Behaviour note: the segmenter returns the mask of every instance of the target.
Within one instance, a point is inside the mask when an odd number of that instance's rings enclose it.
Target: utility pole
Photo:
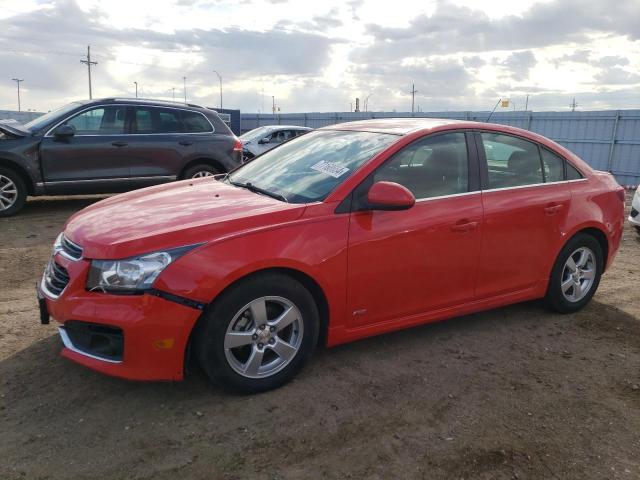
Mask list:
[[[574,112],[576,107],[578,107],[578,104],[576,102],[575,97],[574,97],[571,104],[570,103],[571,111]]]
[[[186,105],[187,101],[186,84],[186,76],[183,76],[183,80],[184,96],[184,102]]]
[[[276,110],[275,103],[275,96],[272,96],[272,112],[274,115]]]
[[[364,104],[364,111],[367,112],[368,112],[368,105],[369,97],[373,95],[371,92],[370,95],[369,93],[365,99]]]
[[[135,97],[137,100],[138,96],[138,82],[136,81],[132,82],[135,84]]]
[[[172,87],[172,93],[173,101],[175,101],[175,87]]]
[[[527,111],[528,109],[529,94],[527,94],[526,96],[525,109],[523,110]]]
[[[222,109],[222,76],[215,70],[212,71],[217,75],[219,80],[220,94],[220,109]]]
[[[355,108],[354,112],[360,112],[360,106],[359,99],[360,98],[356,97],[355,102]]]
[[[415,84],[412,84],[412,89],[410,92],[412,95],[412,103],[411,112],[414,113],[415,98],[415,94],[419,92],[416,90],[415,89]]]
[[[97,65],[98,63],[94,61],[91,61],[90,52],[90,46],[88,46],[87,49],[87,53],[86,60],[80,60],[80,63],[86,64],[88,68],[88,73],[89,95],[89,99],[92,99],[92,89],[91,70],[91,66],[93,65]]]
[[[17,84],[17,88],[18,108],[18,112],[22,111],[21,110],[20,90],[20,82],[22,82],[25,80],[23,79],[13,78],[12,80],[16,82]]]

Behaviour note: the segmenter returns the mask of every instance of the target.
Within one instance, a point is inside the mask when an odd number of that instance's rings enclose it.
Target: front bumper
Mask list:
[[[184,375],[185,353],[190,333],[200,315],[201,310],[148,294],[134,295],[117,295],[86,291],[85,284],[90,262],[85,260],[72,261],[57,253],[52,259],[69,273],[69,282],[57,299],[40,286],[39,295],[44,297],[48,313],[60,324],[60,331],[64,346],[61,355],[96,371],[119,377],[136,380],[181,380]],[[116,345],[119,337],[113,332],[120,332],[122,345],[119,355],[104,355],[104,338],[112,338]],[[81,324],[85,329],[99,332],[95,340],[80,341],[78,336],[69,335],[69,327],[76,329]]]
[[[633,225],[637,227],[640,227],[640,211],[639,211],[634,208],[632,208],[631,212],[628,218],[628,221]]]

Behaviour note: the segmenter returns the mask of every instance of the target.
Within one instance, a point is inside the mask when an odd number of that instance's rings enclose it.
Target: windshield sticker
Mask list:
[[[339,178],[350,170],[342,166],[338,163],[323,161],[321,161],[310,167],[314,170],[329,175],[335,178]]]

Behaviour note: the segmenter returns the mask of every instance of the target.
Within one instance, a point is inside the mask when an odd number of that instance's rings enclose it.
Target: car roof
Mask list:
[[[460,124],[461,127],[469,128],[470,124],[487,125],[476,122],[472,122],[450,119],[428,118],[380,118],[374,119],[356,121],[330,125],[322,128],[322,130],[341,130],[364,131],[402,135],[421,130],[430,130],[447,125],[453,125]]]
[[[146,105],[158,106],[179,107],[186,108],[184,107],[216,111],[197,104],[157,99],[126,98],[124,97],[108,97],[106,98],[96,99],[79,102],[84,104],[103,103],[122,103]]]

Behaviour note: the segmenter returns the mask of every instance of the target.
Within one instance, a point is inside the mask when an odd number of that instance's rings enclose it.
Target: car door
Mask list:
[[[563,240],[562,228],[569,209],[570,191],[563,177],[563,160],[537,144],[516,136],[490,132],[476,133],[476,138],[480,155],[483,184],[482,200],[484,212],[483,235],[476,294],[479,299],[535,288],[545,279],[555,258],[554,254]]]
[[[121,105],[95,106],[67,119],[44,136],[40,146],[40,156],[45,186],[47,193],[90,193],[115,192],[126,189],[129,173],[129,168],[125,151],[121,148],[126,142],[125,130],[126,106]],[[62,126],[70,126],[76,131],[73,135],[60,136],[55,134]]]
[[[138,188],[175,180],[189,159],[194,158],[198,142],[186,130],[185,123],[182,118],[182,110],[172,108],[143,105],[132,107],[131,120],[131,132],[127,146],[132,188]],[[210,131],[212,131],[211,125],[207,121]]]
[[[350,219],[348,251],[348,310],[349,326],[354,327],[401,319],[473,300],[481,231],[482,207],[475,151],[468,151],[465,132],[451,132],[424,137],[401,150],[375,171],[354,193],[355,210],[372,184],[381,180],[397,182],[411,190],[416,199],[415,206],[405,211],[353,211]]]

